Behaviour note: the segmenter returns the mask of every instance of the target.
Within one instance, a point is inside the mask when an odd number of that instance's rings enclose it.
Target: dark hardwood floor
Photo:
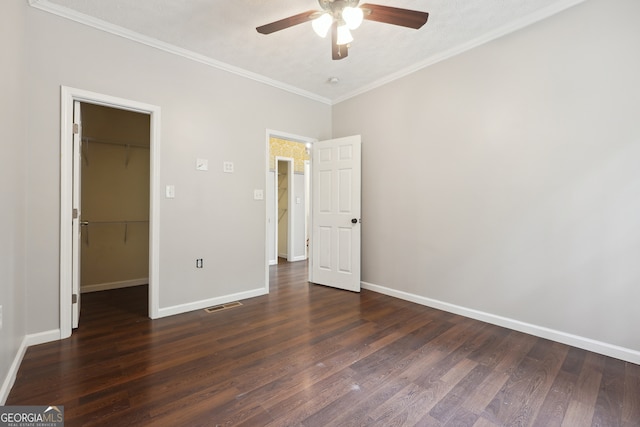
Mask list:
[[[271,294],[243,301],[242,306],[212,313],[199,311],[152,321],[147,318],[146,286],[83,295],[81,326],[69,339],[28,348],[6,405],[64,405],[66,426],[104,425],[109,426],[464,426],[640,426],[640,366],[364,290],[359,294],[308,284],[305,261],[271,267]]]

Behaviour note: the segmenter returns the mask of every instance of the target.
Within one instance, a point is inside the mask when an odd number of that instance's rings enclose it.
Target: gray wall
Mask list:
[[[28,165],[27,160],[27,131],[24,71],[25,8],[21,1],[2,1],[0,5],[0,51],[3,57],[0,69],[0,116],[2,120],[0,127],[0,145],[2,152],[0,156],[0,179],[3,184],[0,188],[0,265],[0,304],[2,308],[2,326],[0,332],[0,405],[4,402],[12,378],[7,378],[7,374],[25,336],[27,312],[25,285],[26,241],[26,186]]]
[[[640,35],[640,3],[635,0],[591,0],[537,24],[339,104],[333,107],[333,137],[361,133],[363,142],[363,281],[421,298],[429,299],[639,351],[640,299]]]
[[[30,168],[28,186],[28,257],[38,268],[29,268],[27,274],[30,313],[40,313],[28,317],[28,333],[54,330],[59,327],[59,279],[60,85],[72,87],[160,106],[162,110],[160,185],[175,184],[176,198],[160,200],[160,309],[257,289],[265,287],[265,220],[264,201],[253,201],[253,189],[265,189],[266,147],[266,128],[322,139],[330,136],[330,106],[140,44],[31,8],[27,8],[28,42],[28,95]],[[209,172],[195,171],[196,158],[209,159]],[[235,174],[222,173],[222,161],[234,161]],[[204,269],[195,269],[195,258],[204,258]]]

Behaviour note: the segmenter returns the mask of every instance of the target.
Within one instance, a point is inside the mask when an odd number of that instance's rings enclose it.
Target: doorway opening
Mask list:
[[[61,90],[61,192],[60,215],[60,339],[69,337],[78,318],[82,291],[88,291],[136,285],[143,281],[148,283],[148,314],[150,318],[157,318],[159,309],[158,281],[159,263],[159,157],[160,135],[160,107],[63,86]],[[100,151],[109,153],[104,156],[128,171],[126,175],[137,170],[137,175],[146,176],[143,185],[147,194],[140,196],[140,188],[127,205],[114,209],[113,202],[109,197],[101,198],[99,188],[94,195],[85,191],[85,198],[95,198],[95,206],[88,208],[87,217],[82,214],[81,165],[87,171],[94,166],[93,172],[99,170]],[[104,251],[101,255],[90,252],[99,249],[102,238],[114,240],[108,246],[116,241],[122,247],[109,255],[121,257],[137,247],[143,250],[136,256],[148,260],[137,265],[138,271],[129,272],[128,278],[105,275],[104,264],[91,273],[89,266],[82,274],[80,267],[83,251],[87,258],[100,258],[105,262]],[[96,111],[108,112],[123,117],[136,117],[145,123],[146,147],[129,137],[117,138],[117,133],[125,127],[121,121],[116,124],[109,120],[97,119],[93,116],[94,123],[103,128],[100,136],[86,134],[82,142],[82,113],[88,112],[90,119]],[[96,180],[104,187],[118,187],[106,179],[107,174]],[[136,205],[136,212],[142,217],[135,217],[126,211]],[[141,169],[134,166],[146,157],[146,166]],[[85,279],[88,289],[80,289],[81,275]],[[146,277],[133,277],[141,275],[143,270],[147,272]],[[138,114],[143,116],[129,116],[124,113]]]
[[[276,156],[275,173],[275,198],[277,211],[275,218],[276,237],[275,242],[276,247],[275,252],[278,259],[283,259],[290,262],[294,261],[295,253],[294,247],[295,243],[293,226],[296,217],[292,200],[295,190],[293,183],[293,158],[285,158]]]
[[[266,284],[269,280],[269,266],[282,262],[291,262],[307,260],[309,255],[309,226],[310,180],[309,176],[310,170],[309,162],[311,144],[316,140],[309,138],[273,131],[267,131],[267,161],[266,222],[267,227],[266,250]]]
[[[80,106],[81,127],[79,131],[81,136],[80,183],[80,219],[81,231],[79,264],[80,268],[80,294],[137,286],[147,288],[149,273],[149,220],[150,118],[148,114],[83,102]],[[149,293],[140,291],[128,294],[139,298]]]

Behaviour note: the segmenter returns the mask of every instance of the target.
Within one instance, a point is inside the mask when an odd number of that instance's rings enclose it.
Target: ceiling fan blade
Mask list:
[[[338,22],[334,21],[332,25],[331,31],[332,53],[332,59],[335,60],[345,59],[348,55],[348,45],[344,44],[345,45],[337,45],[337,36]]]
[[[425,12],[411,10],[371,4],[363,4],[359,6],[364,11],[364,19],[390,24],[416,29],[421,28],[427,21],[429,14]]]
[[[257,27],[256,29],[259,33],[264,34],[269,34],[306,22],[315,18],[318,14],[318,12],[314,10],[311,10],[279,20],[274,22]]]

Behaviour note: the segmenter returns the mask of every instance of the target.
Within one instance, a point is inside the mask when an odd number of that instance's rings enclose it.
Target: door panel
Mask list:
[[[313,151],[312,186],[313,203],[312,208],[312,228],[310,282],[317,283],[347,290],[359,292],[360,288],[360,228],[361,142],[360,135],[314,143]]]

